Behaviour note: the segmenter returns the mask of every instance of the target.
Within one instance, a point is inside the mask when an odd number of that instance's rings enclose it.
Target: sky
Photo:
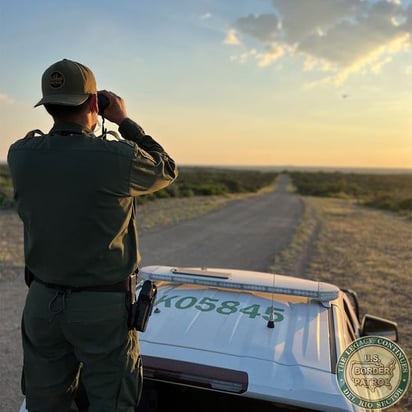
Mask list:
[[[66,58],[85,64],[94,72],[99,89],[111,90],[124,98],[129,116],[143,127],[146,133],[154,137],[180,165],[208,165],[412,168],[412,0],[75,0],[1,0],[0,6],[0,161],[5,161],[9,145],[32,129],[50,130],[53,121],[43,107],[33,108],[41,96],[41,74],[54,62]],[[108,122],[106,127],[117,131],[117,126]]]

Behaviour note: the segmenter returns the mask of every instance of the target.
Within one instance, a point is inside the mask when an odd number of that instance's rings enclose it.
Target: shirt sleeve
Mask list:
[[[154,140],[151,136],[145,134],[144,130],[136,123],[127,117],[119,126],[119,131],[123,138],[135,143],[133,157],[131,163],[129,192],[131,196],[137,196],[154,192],[166,187],[172,183],[178,177],[178,171],[175,162],[166,152],[161,145]]]

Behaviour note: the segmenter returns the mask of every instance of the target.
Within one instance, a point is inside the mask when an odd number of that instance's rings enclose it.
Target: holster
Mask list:
[[[146,330],[149,318],[152,312],[157,292],[157,288],[153,281],[148,280],[144,281],[136,301],[136,296],[137,276],[134,274],[129,277],[130,281],[129,298],[129,316],[128,323],[129,329],[135,329],[142,332]]]

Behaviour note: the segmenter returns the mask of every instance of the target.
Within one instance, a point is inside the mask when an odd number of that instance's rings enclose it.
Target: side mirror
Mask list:
[[[389,339],[395,342],[399,340],[397,323],[386,319],[366,314],[362,320],[360,331],[360,336],[381,336]]]

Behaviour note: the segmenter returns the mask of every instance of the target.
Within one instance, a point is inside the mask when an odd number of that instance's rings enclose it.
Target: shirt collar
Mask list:
[[[80,135],[86,135],[90,136],[95,137],[93,131],[79,124],[71,122],[56,122],[50,131],[50,134],[58,134],[71,135],[75,134]]]

